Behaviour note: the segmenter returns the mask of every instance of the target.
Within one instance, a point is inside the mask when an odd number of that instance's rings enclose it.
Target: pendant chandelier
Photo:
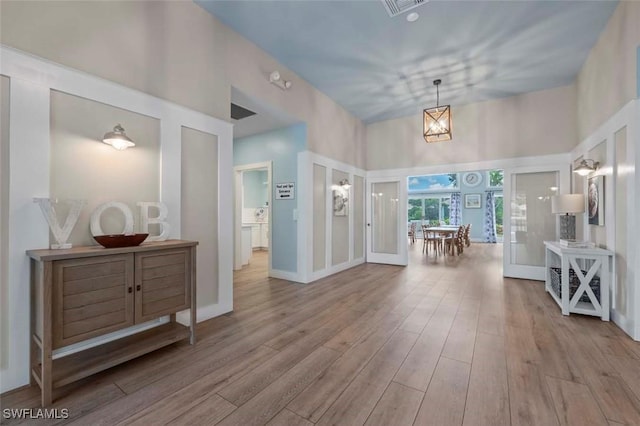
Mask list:
[[[452,139],[451,112],[450,105],[439,106],[439,86],[441,83],[441,79],[437,79],[432,83],[436,86],[437,96],[436,107],[424,109],[423,114],[423,130],[424,138],[427,143],[443,141],[447,141]]]

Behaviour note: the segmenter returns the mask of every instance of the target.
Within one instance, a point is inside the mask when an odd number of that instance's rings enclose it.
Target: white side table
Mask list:
[[[611,282],[611,264],[614,253],[612,251],[600,248],[571,248],[562,246],[558,241],[545,241],[546,273],[545,289],[561,307],[563,316],[572,313],[576,313],[601,317],[602,321],[609,321],[610,316],[609,301],[609,290]],[[556,294],[551,284],[551,267],[559,267],[561,271],[561,295]],[[570,269],[572,269],[581,283],[574,294],[570,296]],[[596,275],[600,280],[600,302],[596,297],[589,284]],[[588,296],[590,302],[580,301],[584,293]],[[587,271],[584,275],[582,271]]]

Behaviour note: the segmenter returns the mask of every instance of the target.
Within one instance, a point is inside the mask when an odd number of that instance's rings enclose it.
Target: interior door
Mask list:
[[[367,182],[367,262],[401,265],[407,265],[407,225],[405,216],[406,204],[406,186],[401,178],[371,178]]]
[[[558,220],[556,215],[551,212],[551,196],[569,192],[569,171],[567,166],[563,165],[556,166],[518,168],[505,171],[504,210],[504,275],[510,277],[545,281],[545,254],[544,241],[553,241],[558,239]]]

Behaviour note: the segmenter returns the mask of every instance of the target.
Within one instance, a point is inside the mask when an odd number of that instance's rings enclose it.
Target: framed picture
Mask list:
[[[604,176],[593,176],[588,179],[587,197],[588,203],[588,223],[591,225],[604,226]]]
[[[333,192],[333,208],[334,216],[348,216],[348,199],[345,193],[342,189],[334,189]]]
[[[465,194],[465,208],[470,209],[480,209],[481,207],[481,194]]]

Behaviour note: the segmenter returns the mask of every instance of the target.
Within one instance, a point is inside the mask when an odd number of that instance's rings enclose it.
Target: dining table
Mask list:
[[[441,234],[447,236],[455,234],[458,230],[460,226],[454,226],[448,225],[450,226],[437,226],[429,227],[428,230],[429,232],[433,232]]]
[[[447,238],[452,237],[458,232],[459,226],[447,225],[442,226],[432,226],[426,229],[428,232],[432,232],[437,234],[443,238]],[[451,249],[453,252],[453,247]]]

